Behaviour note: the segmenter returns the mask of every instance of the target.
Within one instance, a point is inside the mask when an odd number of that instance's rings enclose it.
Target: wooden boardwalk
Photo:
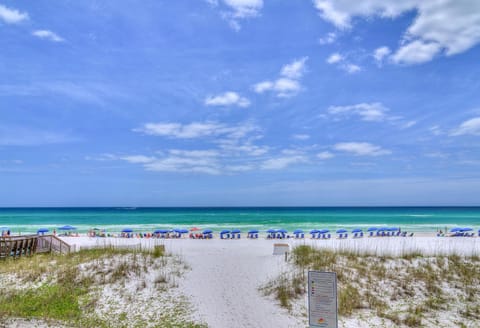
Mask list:
[[[38,235],[33,235],[14,236],[4,237],[0,237],[0,259],[11,258],[19,258],[23,256],[30,256],[39,253],[55,252],[58,253],[65,254],[69,253],[71,249],[70,245],[54,235]]]

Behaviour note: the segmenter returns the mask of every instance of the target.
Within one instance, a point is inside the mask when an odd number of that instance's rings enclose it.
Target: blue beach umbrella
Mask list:
[[[242,232],[241,231],[240,229],[234,229],[230,232],[233,233],[237,234]]]
[[[378,229],[377,227],[371,227],[367,229],[368,232],[375,231],[379,230]]]
[[[249,230],[248,233],[251,234],[255,234],[259,233],[259,230],[253,229],[254,230]]]
[[[329,233],[331,231],[328,229],[322,229],[317,232],[321,234]]]
[[[76,227],[70,225],[66,225],[61,227],[57,228],[60,230],[76,230]]]
[[[314,229],[310,231],[310,234],[315,234],[320,232],[320,230],[316,229]]]
[[[345,229],[339,229],[335,232],[338,233],[346,233],[349,232]]]
[[[209,234],[213,232],[211,229],[205,229],[203,232],[203,234]]]
[[[225,234],[230,233],[230,230],[223,230],[219,233],[221,234]]]
[[[387,231],[391,231],[394,232],[399,230],[399,228],[395,227],[391,227],[387,229],[389,230]]]
[[[164,234],[170,232],[170,230],[166,229],[158,229],[154,231],[154,233],[159,234]]]
[[[132,233],[133,231],[133,229],[129,228],[125,228],[120,232],[125,233]]]
[[[472,231],[473,229],[469,227],[465,227],[464,229],[463,227],[461,231],[463,232]]]
[[[297,229],[293,231],[293,234],[301,234],[305,232],[301,229]]]
[[[42,233],[50,232],[49,231],[49,229],[45,228],[41,228],[37,230],[37,234]]]
[[[451,229],[450,232],[461,232],[462,230],[462,228],[460,227],[455,227]]]
[[[277,232],[279,233],[283,233],[284,234],[288,233],[288,231],[284,229],[278,229]]]
[[[358,233],[362,232],[362,229],[356,228],[357,229],[353,229],[352,232],[353,233]]]
[[[269,233],[275,233],[278,231],[275,229],[270,229],[265,232]]]

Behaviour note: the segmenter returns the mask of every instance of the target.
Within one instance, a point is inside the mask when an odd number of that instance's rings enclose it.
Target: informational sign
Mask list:
[[[337,286],[337,277],[335,272],[309,271],[308,276],[308,295],[309,317],[309,323],[310,327],[334,328],[338,328]]]

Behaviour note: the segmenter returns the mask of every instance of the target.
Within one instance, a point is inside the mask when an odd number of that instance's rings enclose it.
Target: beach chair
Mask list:
[[[414,235],[413,231],[412,233],[409,234],[409,237],[413,237]]]
[[[359,237],[362,238],[364,237],[364,233],[362,232],[361,232]]]

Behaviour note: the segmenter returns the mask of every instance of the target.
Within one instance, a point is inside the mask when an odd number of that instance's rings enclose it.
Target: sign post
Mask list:
[[[309,318],[309,327],[338,328],[338,316],[337,293],[337,278],[335,272],[309,271],[308,274],[308,296]]]

